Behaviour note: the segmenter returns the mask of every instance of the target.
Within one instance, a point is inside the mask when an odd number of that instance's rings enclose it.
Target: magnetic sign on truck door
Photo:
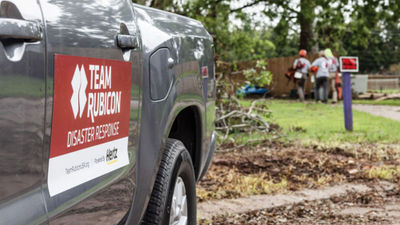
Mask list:
[[[131,62],[62,55],[55,55],[54,88],[53,110],[48,181],[50,197],[129,164],[128,149],[128,141],[130,106],[131,84]]]

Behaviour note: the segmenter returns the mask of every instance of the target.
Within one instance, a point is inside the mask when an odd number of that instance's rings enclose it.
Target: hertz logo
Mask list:
[[[106,157],[106,161],[108,165],[112,164],[118,161],[117,150],[118,152],[117,148],[115,148],[111,150],[109,149],[107,149]]]

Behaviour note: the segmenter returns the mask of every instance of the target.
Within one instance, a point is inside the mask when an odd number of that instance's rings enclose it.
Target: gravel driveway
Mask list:
[[[353,109],[355,109],[359,111],[370,113],[370,114],[387,118],[398,121],[400,121],[400,106],[390,106],[370,105],[364,105],[354,104],[353,107]]]

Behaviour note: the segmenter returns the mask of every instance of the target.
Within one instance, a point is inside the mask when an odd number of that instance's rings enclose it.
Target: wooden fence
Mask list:
[[[289,82],[287,78],[284,75],[288,68],[292,66],[297,56],[291,57],[282,57],[266,59],[268,64],[267,68],[273,75],[273,80],[271,84],[268,88],[272,96],[280,97],[289,95],[292,89],[297,88],[293,82]],[[242,71],[247,69],[254,68],[257,62],[255,59],[254,61],[238,62],[237,61],[236,66],[234,66],[224,63],[219,62],[219,71],[225,74],[225,76],[229,76],[229,79],[236,83],[244,84],[245,78]],[[310,80],[309,76],[305,85],[305,91],[307,95],[311,90],[313,85]],[[312,55],[307,57],[311,62],[317,58],[317,55]]]
[[[399,76],[378,75],[368,75],[368,90],[377,90],[394,89],[398,89],[399,87]]]
[[[288,82],[288,79],[284,75],[288,68],[292,66],[297,56],[293,56],[291,57],[283,57],[273,58],[267,59],[268,67],[267,69],[273,74],[273,79],[272,83],[268,88],[272,96],[279,97],[287,96],[290,94],[291,90],[297,88],[293,82]],[[254,68],[257,62],[255,59],[254,61],[238,62],[234,64],[219,62],[216,70],[224,74],[225,78],[227,78],[239,85],[243,85],[245,82],[245,78],[242,71],[247,69]],[[368,89],[394,89],[399,87],[399,84],[393,84],[393,78],[399,78],[398,76],[376,75],[369,75]],[[309,76],[306,82],[305,87],[305,93],[309,94],[314,85],[312,84]],[[307,59],[312,63],[318,56],[317,54],[307,56]]]

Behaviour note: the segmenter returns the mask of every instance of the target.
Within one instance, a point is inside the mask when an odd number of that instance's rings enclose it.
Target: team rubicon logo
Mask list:
[[[120,113],[121,105],[121,99],[122,91],[111,91],[112,83],[112,67],[105,65],[97,65],[89,64],[89,78],[83,65],[81,67],[77,64],[71,83],[73,91],[70,101],[74,117],[76,119],[79,112],[79,118],[83,118],[82,117],[86,108],[86,117],[91,119],[91,122],[94,123],[96,117]],[[88,93],[86,93],[86,88],[89,88]],[[88,86],[88,78],[90,86]],[[87,109],[86,107],[87,102]]]
[[[76,65],[76,68],[72,79],[71,84],[73,91],[73,93],[70,101],[74,116],[75,120],[79,111],[79,116],[81,119],[87,100],[86,93],[87,81],[86,72],[85,74],[84,66],[82,65],[80,70],[78,65]]]

